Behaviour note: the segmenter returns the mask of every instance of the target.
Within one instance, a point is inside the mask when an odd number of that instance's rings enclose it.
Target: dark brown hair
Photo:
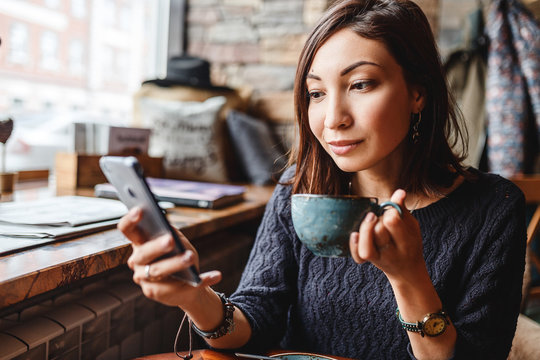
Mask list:
[[[343,194],[348,192],[348,184],[353,174],[341,171],[312,134],[309,126],[308,113],[309,99],[307,95],[306,77],[316,52],[328,38],[341,29],[347,28],[364,38],[383,42],[402,69],[408,86],[420,86],[425,97],[425,104],[419,129],[420,136],[417,142],[413,144],[410,130],[408,138],[408,150],[399,184],[402,189],[414,192],[418,191],[428,194],[440,194],[440,189],[451,186],[457,174],[468,175],[462,163],[466,153],[466,134],[460,128],[460,117],[454,101],[448,90],[443,68],[433,35],[426,16],[416,4],[407,0],[347,0],[336,2],[323,16],[308,37],[301,54],[296,74],[294,95],[296,120],[298,124],[299,138],[298,146],[291,154],[290,162],[297,164],[295,177],[291,181],[293,185],[293,193],[305,193]],[[457,145],[462,149],[461,155],[452,150]]]

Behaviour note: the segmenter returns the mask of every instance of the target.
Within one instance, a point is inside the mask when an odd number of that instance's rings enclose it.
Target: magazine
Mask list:
[[[185,206],[214,209],[221,208],[242,201],[244,197],[245,187],[237,185],[182,180],[155,178],[148,177],[146,180],[151,190],[158,201],[167,201],[179,206]],[[116,189],[109,183],[97,184],[94,188],[95,196],[106,198],[117,198]]]

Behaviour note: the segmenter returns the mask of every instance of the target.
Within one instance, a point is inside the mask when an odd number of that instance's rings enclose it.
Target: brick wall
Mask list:
[[[72,285],[63,291],[0,317],[0,360],[121,360],[132,359],[139,356],[173,351],[175,337],[183,315],[180,309],[163,305],[145,298],[139,286],[132,282],[132,272],[128,268],[117,270],[83,285]],[[198,239],[195,244],[199,251],[201,262],[201,271],[220,270],[223,275],[223,281],[215,286],[214,290],[230,294],[236,289],[251,248],[258,222],[241,225],[235,231],[215,233]],[[178,350],[187,350],[188,342],[187,323],[178,341]],[[194,348],[200,348],[205,343],[194,333]]]
[[[189,9],[187,22],[188,40],[188,53],[208,59],[212,65],[212,81],[217,84],[225,84],[232,87],[247,87],[253,91],[251,113],[265,118],[277,123],[289,122],[293,119],[292,96],[293,83],[297,60],[307,34],[322,13],[332,1],[328,0],[188,0]],[[418,0],[418,4],[423,8],[431,22],[433,30],[438,28],[439,0]]]
[[[141,289],[132,282],[130,272],[126,271],[49,299],[3,318],[0,324],[0,359],[29,360],[114,360],[131,359],[140,355],[171,351],[177,328],[181,318],[181,314],[179,309],[164,306],[144,298]]]

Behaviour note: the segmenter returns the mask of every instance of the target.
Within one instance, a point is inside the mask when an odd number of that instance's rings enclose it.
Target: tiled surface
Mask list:
[[[14,358],[16,356],[26,352],[28,349],[27,345],[22,342],[14,337],[8,334],[0,333],[0,360],[6,360]]]
[[[39,317],[23,322],[15,327],[7,329],[4,332],[21,340],[32,349],[37,347],[44,343],[48,343],[51,339],[64,333],[64,328],[55,322],[43,317]]]

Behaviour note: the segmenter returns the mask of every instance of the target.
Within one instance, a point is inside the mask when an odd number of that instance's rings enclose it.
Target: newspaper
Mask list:
[[[0,224],[25,225],[21,227],[21,232],[30,229],[25,226],[46,226],[51,227],[60,226],[75,227],[119,218],[127,212],[125,205],[120,201],[108,199],[78,196],[60,196],[31,201],[26,201],[6,203],[0,203]]]
[[[120,217],[126,213],[127,209],[124,204],[117,200],[75,196],[62,196],[30,201],[25,201],[9,203],[0,203],[0,256],[53,242],[66,240],[74,237],[114,228],[118,222]]]

